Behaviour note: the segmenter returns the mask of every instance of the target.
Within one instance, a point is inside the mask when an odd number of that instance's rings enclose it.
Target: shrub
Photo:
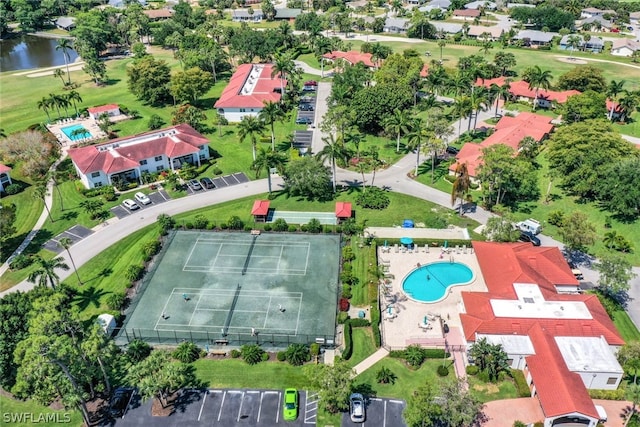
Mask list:
[[[395,384],[397,377],[389,368],[382,366],[376,375],[376,379],[378,383],[385,384]]]
[[[231,349],[230,356],[233,358],[238,358],[242,355],[241,351],[237,349],[233,349],[232,351]]]
[[[266,230],[267,232],[272,230],[272,226],[269,224],[265,224],[263,228],[265,232]]]
[[[371,324],[367,319],[361,318],[355,318],[350,320],[350,323],[352,327],[367,327],[371,325]]]
[[[120,311],[124,307],[126,300],[126,293],[123,291],[114,293],[108,296],[106,301],[107,307],[111,310],[115,310]]]
[[[393,350],[389,352],[389,357],[393,358],[404,359],[405,357],[405,351],[403,350]]]
[[[519,397],[530,397],[531,393],[530,389],[523,372],[519,370],[515,369],[511,369],[510,374],[514,381]]]
[[[481,381],[485,383],[491,382],[490,381],[489,373],[485,370],[486,371],[481,371],[477,374],[477,378]]]
[[[521,421],[517,420],[513,422],[513,427],[527,427],[527,424]]]
[[[379,326],[380,320],[380,312],[379,307],[376,305],[371,308],[371,319],[372,331],[376,347],[381,347],[381,334]]]
[[[620,388],[616,390],[602,390],[592,389],[588,390],[589,394],[592,399],[616,400],[625,400],[625,388]]]
[[[112,186],[104,186],[106,187],[102,187],[102,189],[101,193],[105,201],[109,202],[113,201],[117,199],[115,188]]]
[[[466,370],[467,375],[473,376],[477,374],[479,372],[479,368],[477,366],[473,365],[468,365],[470,366],[467,366],[465,370]]]
[[[125,278],[131,282],[135,282],[141,278],[144,271],[144,267],[141,265],[130,265],[125,271]]]
[[[385,191],[377,187],[370,187],[365,191],[359,194],[356,198],[356,204],[364,208],[382,210],[389,206],[390,200]]]
[[[446,366],[442,365],[439,365],[437,369],[437,374],[442,377],[448,376],[449,372],[449,370]]]
[[[220,175],[224,172],[217,166],[216,166],[212,169],[212,173],[215,175]]]
[[[559,227],[563,225],[565,217],[564,212],[560,210],[556,210],[551,212],[548,214],[548,222],[551,224]]]
[[[198,346],[192,342],[185,341],[180,344],[173,353],[173,357],[183,363],[191,363],[197,360],[200,356],[200,350]]]
[[[352,334],[352,330],[350,321],[347,321],[344,325],[343,338],[344,336],[344,345],[345,347],[341,357],[345,360],[350,359],[353,349]]]
[[[416,368],[420,367],[426,358],[424,350],[420,347],[416,345],[411,345],[406,348],[405,353],[405,360],[411,367]]]
[[[149,344],[139,339],[135,339],[128,343],[126,352],[130,360],[135,363],[139,362],[146,358],[150,354],[152,349]]]
[[[147,125],[149,129],[149,130],[153,130],[160,129],[165,123],[165,122],[160,116],[156,114],[152,114],[149,118]]]
[[[295,343],[288,346],[286,353],[286,359],[291,365],[295,366],[299,366],[310,360],[309,348],[303,344]]]
[[[265,362],[269,360],[269,354],[267,352],[263,352],[261,358],[262,361]]]
[[[310,354],[315,357],[317,357],[320,353],[320,345],[317,343],[312,343],[310,346]]]
[[[348,312],[340,311],[337,316],[337,323],[340,324],[344,324],[349,318]]]
[[[425,357],[427,358],[434,359],[443,359],[447,357],[449,357],[449,353],[446,352],[442,349],[423,349],[425,353]]]
[[[277,351],[276,357],[278,361],[282,362],[286,360],[286,355],[285,351],[279,351],[278,353]]]
[[[250,365],[254,365],[262,361],[262,356],[264,351],[259,345],[255,344],[249,345],[243,345],[240,350],[243,360]]]
[[[239,230],[243,229],[244,225],[243,221],[237,216],[234,216],[230,217],[227,223],[229,229],[234,230]]]
[[[283,232],[287,230],[288,229],[288,225],[286,221],[282,218],[277,218],[273,223],[273,230],[277,232]]]
[[[160,241],[156,240],[150,240],[143,245],[141,249],[145,257],[145,260],[149,260],[160,251],[161,245]]]
[[[352,293],[351,286],[347,284],[344,284],[342,287],[342,295],[341,293],[342,298],[350,299],[352,297]]]
[[[16,183],[13,183],[11,184],[5,188],[5,191],[7,195],[14,195],[18,193],[22,190],[22,186],[21,185]]]
[[[322,225],[319,221],[318,219],[313,218],[306,224],[306,228],[307,232],[312,233],[320,233],[322,230]]]
[[[9,266],[10,266],[11,270],[19,270],[25,268],[29,266],[34,262],[34,257],[23,254],[19,254],[12,260]]]
[[[342,260],[345,264],[346,263],[353,261],[356,257],[351,246],[345,246],[342,250]]]
[[[296,232],[298,231],[298,227],[295,225],[289,225],[288,228],[288,232]]]
[[[350,305],[349,300],[348,300],[344,298],[340,298],[339,303],[339,310],[343,312],[347,312],[349,309]]]
[[[196,229],[202,230],[207,228],[209,223],[209,220],[204,216],[205,215],[199,214],[194,218],[193,225]]]

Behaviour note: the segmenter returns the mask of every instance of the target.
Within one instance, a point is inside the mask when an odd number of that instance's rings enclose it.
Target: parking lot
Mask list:
[[[211,425],[228,426],[248,426],[252,427],[265,426],[316,426],[317,398],[315,394],[303,390],[299,390],[299,415],[295,421],[284,421],[282,417],[283,395],[283,390],[258,390],[244,389],[228,390],[211,389],[207,390],[184,390],[173,414],[167,417],[151,417],[151,398],[143,403],[136,399],[132,399],[133,403],[128,410],[124,417],[116,420],[114,426],[174,426],[178,425],[182,427]]]
[[[205,191],[213,191],[218,188],[221,188],[240,184],[245,183],[250,181],[248,177],[242,172],[232,174],[213,178],[212,177],[212,181],[215,186],[214,188],[208,189],[201,185],[200,188],[196,189],[188,185],[187,186],[187,194],[196,194]]]
[[[349,413],[343,414],[342,421],[342,427],[360,426],[385,427],[406,427],[402,415],[405,405],[403,401],[391,399],[375,398],[370,398],[366,406],[366,418],[364,423],[353,423],[350,418]]]
[[[296,121],[297,124],[312,125],[315,123],[316,95],[317,82],[312,82],[316,85],[308,85],[305,83],[303,94],[300,99]]]
[[[169,195],[163,190],[159,190],[159,191],[151,193],[147,195],[151,201],[151,204],[146,205],[139,203],[137,203],[140,209],[133,211],[121,205],[114,206],[109,210],[119,219],[123,218],[134,212],[140,211],[153,206],[167,201],[171,199]],[[133,195],[131,195],[130,199],[133,199]]]
[[[49,250],[55,253],[60,253],[65,249],[59,245],[59,241],[63,238],[67,238],[71,240],[73,245],[74,244],[83,239],[94,233],[92,230],[87,228],[80,225],[75,225],[67,230],[48,241],[43,245],[45,249]]]

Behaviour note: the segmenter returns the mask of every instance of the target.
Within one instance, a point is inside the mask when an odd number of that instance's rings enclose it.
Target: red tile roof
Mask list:
[[[356,51],[331,51],[333,52],[323,54],[324,58],[334,61],[337,59],[344,59],[352,65],[362,62],[366,66],[371,68],[376,67],[372,60],[372,53],[363,53]]]
[[[350,218],[352,214],[352,204],[349,202],[337,202],[336,205],[335,209],[335,213],[337,218]]]
[[[0,173],[7,173],[11,171],[13,169],[3,164],[0,164]]]
[[[141,160],[161,155],[172,158],[199,152],[199,147],[209,143],[208,139],[199,133],[188,124],[181,124],[171,127],[141,134],[131,137],[126,137],[115,139],[103,144],[70,149],[69,156],[83,174],[101,171],[107,174],[112,174],[136,168]],[[158,137],[141,142],[126,144],[132,140],[150,135],[156,135]],[[175,134],[169,135],[167,134],[175,129]],[[114,148],[103,149],[110,146]]]
[[[279,91],[281,87],[280,74],[276,74],[273,78],[271,75],[273,68],[273,64],[241,64],[231,78],[217,102],[214,104],[215,108],[262,108],[266,102],[279,102],[281,98]],[[253,90],[246,94],[241,93],[247,81],[254,66],[262,67]],[[286,79],[283,84],[286,86]]]
[[[479,17],[481,14],[479,10],[473,9],[457,9],[453,11],[453,16],[469,17],[476,18],[474,17]]]
[[[270,202],[269,200],[255,200],[251,211],[251,215],[258,216],[265,216],[267,215],[269,210]]]
[[[101,106],[93,107],[87,109],[88,112],[93,114],[107,112],[112,110],[119,109],[119,105],[117,104],[109,104]]]
[[[420,77],[425,78],[428,76],[429,72],[429,64],[425,63],[422,68],[420,72]]]
[[[599,417],[593,402],[579,374],[569,371],[552,335],[540,325],[536,325],[529,332],[529,336],[535,349],[536,355],[526,357],[527,365],[533,379],[541,406],[545,417],[555,417],[575,413],[579,413],[597,419]]]
[[[576,90],[557,91],[540,89],[538,92],[538,98],[559,103],[565,103],[570,96],[582,94],[581,92]],[[518,81],[509,82],[510,87],[509,91],[512,96],[533,99],[535,96],[535,90],[529,88],[529,83],[522,80]],[[504,76],[492,79],[477,79],[476,84],[478,86],[490,87],[494,83],[499,86],[503,86],[507,80]]]

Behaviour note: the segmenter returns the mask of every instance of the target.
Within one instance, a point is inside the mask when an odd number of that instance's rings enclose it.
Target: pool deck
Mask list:
[[[475,254],[471,253],[471,248],[463,249],[450,248],[448,253],[442,253],[442,248],[430,247],[428,254],[422,245],[414,253],[397,251],[392,247],[388,250],[383,247],[378,247],[378,262],[387,269],[388,285],[381,284],[380,295],[381,300],[383,340],[387,348],[400,349],[412,344],[420,344],[426,347],[436,347],[443,348],[445,344],[457,346],[465,345],[459,314],[461,310],[461,291],[487,292],[487,288],[481,273]],[[438,303],[424,303],[411,300],[402,292],[402,281],[419,263],[423,265],[450,259],[467,265],[474,272],[474,277],[469,285],[451,287],[447,296]],[[422,325],[425,316],[430,316],[429,325],[433,325],[429,330]],[[450,332],[445,336],[442,327],[443,322],[449,326]],[[385,308],[392,305],[392,314]]]
[[[100,129],[96,121],[90,118],[69,118],[67,119],[59,120],[54,123],[47,124],[48,129],[58,140],[62,147],[70,147],[79,144],[83,144],[89,142],[94,142],[106,139],[108,135]],[[91,137],[73,140],[68,137],[61,129],[75,125],[81,125],[91,133]],[[129,119],[129,117],[122,114],[118,116],[111,116],[109,120],[113,123]]]

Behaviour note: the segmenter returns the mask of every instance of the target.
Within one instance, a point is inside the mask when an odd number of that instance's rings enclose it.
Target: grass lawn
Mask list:
[[[351,304],[355,306],[361,306],[365,307],[377,300],[375,288],[377,280],[371,273],[371,265],[377,265],[377,256],[375,246],[362,246],[361,238],[351,238],[351,246],[356,257],[352,262],[353,274],[358,280],[358,283],[352,286],[352,293]],[[369,285],[372,280],[375,285],[371,286]]]
[[[640,341],[640,332],[636,326],[630,318],[626,311],[622,310],[618,310],[613,313],[613,322],[623,339],[627,342],[636,341]]]
[[[303,368],[293,366],[285,362],[277,362],[259,363],[255,365],[249,365],[240,359],[228,359],[220,360],[200,359],[193,364],[198,379],[204,382],[206,386],[214,388],[251,388],[282,389],[292,387],[304,390],[307,386],[308,382],[303,372]]]
[[[372,331],[370,327],[360,327],[352,329],[353,347],[353,353],[351,357],[348,361],[348,363],[351,367],[355,367],[359,363],[375,352],[377,350],[374,343]]]
[[[632,120],[628,123],[624,124],[614,123],[612,127],[622,134],[636,137],[640,137],[640,115],[637,111],[632,114]]]
[[[469,389],[471,394],[477,398],[483,403],[490,401],[497,400],[516,398],[518,397],[517,391],[513,380],[509,378],[497,383],[487,383],[480,381],[476,376],[468,376]]]
[[[31,400],[23,401],[15,400],[6,396],[0,395],[0,407],[2,408],[3,420],[8,421],[7,425],[21,426],[36,425],[43,427],[51,427],[63,425],[78,426],[82,425],[83,421],[81,413],[76,410],[53,410],[36,402]],[[21,416],[23,417],[27,416],[32,418],[17,418]],[[17,417],[8,419],[4,416],[11,417]]]
[[[402,399],[407,401],[415,389],[428,383],[436,385],[455,380],[455,375],[450,361],[445,362],[450,368],[450,372],[449,376],[443,378],[438,376],[436,372],[437,367],[443,362],[441,360],[427,359],[418,370],[412,370],[408,368],[403,360],[386,357],[355,378],[355,384],[368,384],[376,396]],[[379,384],[376,379],[377,372],[384,366],[390,370],[398,377],[394,384]]]

